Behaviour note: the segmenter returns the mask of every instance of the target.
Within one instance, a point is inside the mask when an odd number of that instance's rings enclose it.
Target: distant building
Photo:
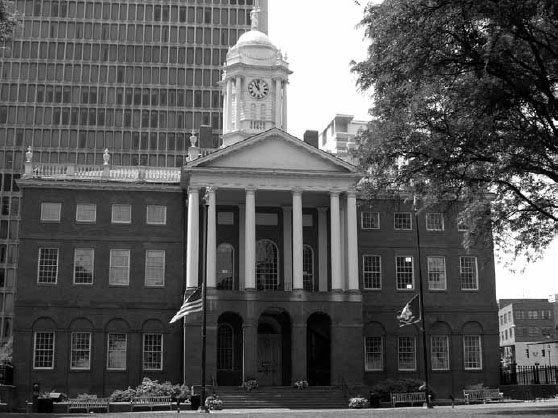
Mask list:
[[[547,365],[558,365],[558,342],[556,338],[556,318],[555,311],[557,303],[553,299],[500,299],[499,304],[499,333],[502,361],[505,366],[515,362],[518,366]]]
[[[364,121],[355,120],[352,115],[347,115],[337,114],[324,130],[319,134],[319,148],[335,155],[340,158],[352,161],[353,159],[349,152],[355,149],[355,137],[360,130],[366,129],[368,122]]]

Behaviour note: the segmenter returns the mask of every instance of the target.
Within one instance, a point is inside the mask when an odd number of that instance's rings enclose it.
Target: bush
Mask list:
[[[205,400],[205,405],[208,410],[220,410],[223,408],[223,404],[222,400],[219,399],[217,395],[209,395]]]
[[[350,408],[357,409],[368,408],[369,406],[369,401],[365,398],[359,395],[355,396],[357,397],[350,398],[348,406]]]
[[[390,393],[404,393],[417,392],[424,382],[421,379],[407,378],[405,379],[388,379],[377,384],[371,387],[371,392],[375,392],[379,397],[382,402],[391,402]],[[429,394],[431,395],[431,399],[434,399],[434,393],[430,387]]]
[[[259,385],[258,384],[257,380],[253,378],[249,378],[245,381],[243,382],[242,387],[248,391],[250,391],[258,388]]]
[[[114,402],[129,402],[133,397],[148,396],[170,396],[174,399],[182,402],[189,398],[190,394],[189,388],[185,385],[174,384],[174,385],[167,381],[167,382],[160,383],[156,380],[152,380],[148,378],[144,378],[141,384],[134,389],[129,387],[127,390],[116,390],[110,395],[110,400]]]

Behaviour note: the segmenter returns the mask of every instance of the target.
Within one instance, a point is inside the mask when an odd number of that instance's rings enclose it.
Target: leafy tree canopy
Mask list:
[[[13,2],[6,0],[0,0],[0,42],[6,41],[11,35],[14,29],[18,22],[17,15],[15,11]]]
[[[427,205],[461,201],[465,207],[461,215],[475,233],[492,228],[496,244],[502,249],[533,258],[556,236],[558,221],[558,2],[554,0],[386,0],[380,4],[368,4],[362,22],[370,42],[367,59],[353,64],[353,71],[357,74],[359,87],[373,90],[374,102],[371,112],[373,120],[359,139],[358,156],[367,178],[365,188],[370,195],[409,188]],[[491,204],[491,219],[481,223],[488,204]]]

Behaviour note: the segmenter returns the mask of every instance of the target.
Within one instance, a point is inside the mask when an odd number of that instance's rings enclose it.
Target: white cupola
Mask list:
[[[253,135],[275,127],[287,131],[287,93],[288,77],[291,72],[288,67],[288,63],[279,49],[272,43],[267,35],[259,30],[259,8],[254,8],[251,13],[251,30],[243,34],[227,54],[222,80],[224,103],[223,146],[231,145]]]

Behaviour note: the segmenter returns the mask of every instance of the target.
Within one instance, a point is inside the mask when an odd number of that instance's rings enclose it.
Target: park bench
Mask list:
[[[133,397],[131,400],[131,409],[132,411],[136,408],[149,408],[152,412],[154,407],[167,407],[172,411],[172,405],[173,401],[170,396],[142,396],[138,397]]]
[[[109,404],[110,400],[107,398],[99,398],[83,399],[78,398],[74,399],[67,399],[67,408],[68,414],[72,410],[85,410],[88,414],[94,410],[104,410],[109,413]]]
[[[408,393],[391,393],[391,398],[392,406],[394,407],[398,404],[409,404],[413,407],[415,403],[420,403],[422,404],[426,402],[425,392],[410,392]]]
[[[464,389],[463,392],[464,398],[467,405],[471,402],[480,402],[485,403],[494,400],[503,401],[503,393],[496,389],[484,388],[486,389]]]

